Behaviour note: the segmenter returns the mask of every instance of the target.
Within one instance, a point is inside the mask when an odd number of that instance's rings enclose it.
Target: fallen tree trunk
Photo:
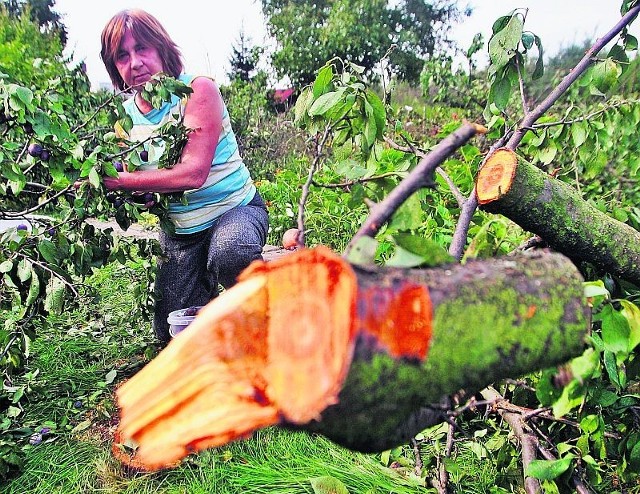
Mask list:
[[[443,421],[441,400],[461,389],[474,392],[503,377],[516,376],[560,363],[581,352],[589,320],[579,273],[564,256],[549,252],[486,260],[422,270],[355,268],[326,248],[305,249],[270,263],[255,263],[241,276],[241,282],[205,307],[190,326],[173,340],[157,357],[117,391],[121,417],[119,435],[136,449],[136,461],[150,469],[161,468],[190,453],[241,438],[266,425],[279,424],[320,432],[343,446],[364,451],[378,451],[402,444],[424,428]]]
[[[539,169],[517,158],[514,152],[503,148],[496,151],[479,172],[476,182],[479,203],[484,210],[502,215],[514,221],[524,229],[539,236],[555,250],[564,254],[578,264],[589,263],[640,287],[640,232],[626,224],[611,218],[584,200],[574,188]]]

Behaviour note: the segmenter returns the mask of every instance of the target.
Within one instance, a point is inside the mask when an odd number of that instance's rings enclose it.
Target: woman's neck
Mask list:
[[[145,114],[150,112],[153,108],[153,106],[147,101],[143,98],[139,92],[136,92],[134,100],[137,106],[141,113]]]

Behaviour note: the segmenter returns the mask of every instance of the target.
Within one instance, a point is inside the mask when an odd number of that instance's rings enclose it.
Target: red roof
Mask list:
[[[273,99],[276,103],[283,103],[288,100],[289,97],[293,94],[294,90],[293,88],[287,88],[285,89],[276,89],[274,90]]]

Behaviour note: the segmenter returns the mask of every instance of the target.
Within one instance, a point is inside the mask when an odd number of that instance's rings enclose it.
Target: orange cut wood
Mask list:
[[[367,290],[361,290],[358,295],[360,330],[375,336],[379,343],[392,357],[425,360],[427,356],[432,336],[432,305],[427,286],[407,282],[395,287],[374,287]]]
[[[326,407],[336,402],[349,366],[354,346],[357,279],[349,264],[326,247],[304,249],[268,263],[255,262],[240,276],[239,283],[202,308],[192,323],[183,331],[152,361],[117,390],[117,400],[120,411],[119,440],[134,449],[137,468],[154,470],[170,466],[190,453],[245,437],[257,429],[281,422],[305,423],[319,416]]]
[[[518,162],[518,158],[515,152],[507,148],[499,148],[490,155],[478,173],[476,181],[476,191],[479,204],[485,204],[499,199],[509,191],[515,174]]]

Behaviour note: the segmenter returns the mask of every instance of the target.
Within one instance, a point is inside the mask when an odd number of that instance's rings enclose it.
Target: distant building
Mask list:
[[[292,86],[288,88],[280,89],[276,89],[272,90],[271,97],[272,103],[275,110],[279,112],[285,111],[291,107],[294,103],[295,99],[295,90]]]

